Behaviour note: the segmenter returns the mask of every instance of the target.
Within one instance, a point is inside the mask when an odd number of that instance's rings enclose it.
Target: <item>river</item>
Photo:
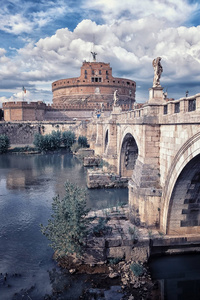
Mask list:
[[[27,155],[20,155],[8,154],[0,156],[0,300],[21,299],[33,299],[37,300],[44,299],[44,295],[52,295],[53,290],[63,289],[63,286],[70,286],[60,299],[78,299],[85,287],[83,283],[86,279],[81,276],[73,277],[57,268],[55,263],[52,258],[53,253],[52,249],[48,246],[48,240],[41,234],[39,224],[46,224],[51,215],[52,198],[58,194],[64,196],[64,183],[68,180],[82,187],[86,187],[86,170],[78,159],[70,154],[59,153],[55,154]],[[127,189],[114,189],[102,190],[88,190],[88,195],[87,206],[94,210],[113,206],[123,203],[127,203],[128,194]],[[115,294],[112,286],[111,292]]]
[[[54,299],[77,300],[82,294],[82,299],[105,299],[120,300],[123,295],[118,292],[119,286],[112,285],[103,292],[104,296],[99,292],[99,297],[83,298],[83,291],[87,288],[92,288],[91,278],[86,275],[70,275],[67,271],[59,269],[52,258],[53,252],[49,246],[46,237],[41,234],[39,224],[46,224],[51,215],[52,198],[57,194],[64,195],[64,183],[68,180],[86,188],[86,170],[78,159],[69,154],[58,153],[56,154],[26,155],[19,155],[9,154],[0,156],[0,300],[31,300]],[[200,299],[200,255],[181,255],[175,256],[155,258],[150,261],[150,267],[153,279],[159,280],[162,294],[162,300],[195,300]],[[114,206],[123,203],[127,203],[128,195],[127,189],[102,189],[100,190],[88,190],[87,206],[94,210]],[[93,283],[99,275],[93,275]]]

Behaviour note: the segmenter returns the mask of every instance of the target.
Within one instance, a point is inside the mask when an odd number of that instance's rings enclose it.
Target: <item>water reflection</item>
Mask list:
[[[0,158],[0,275],[0,299],[6,300],[15,299],[21,299],[23,294],[23,299],[29,299],[27,295],[30,293],[32,295],[31,299],[43,299],[45,294],[52,295],[52,284],[47,271],[55,268],[59,272],[54,261],[52,259],[53,252],[48,245],[48,240],[41,234],[39,224],[41,223],[46,224],[51,214],[51,209],[52,199],[56,194],[64,195],[64,183],[68,180],[81,186],[86,187],[86,170],[78,160],[71,155],[59,153],[61,154],[41,155],[1,155]],[[114,189],[110,190],[88,190],[88,198],[87,205],[93,209],[105,208],[120,202],[127,202],[128,194],[126,189]],[[77,285],[83,284],[77,278]],[[4,281],[5,274],[7,274],[6,281]]]
[[[162,300],[200,300],[200,254],[189,254],[187,255],[180,255],[164,257],[155,258],[150,261],[150,266],[153,278],[154,279],[159,281],[161,296]]]

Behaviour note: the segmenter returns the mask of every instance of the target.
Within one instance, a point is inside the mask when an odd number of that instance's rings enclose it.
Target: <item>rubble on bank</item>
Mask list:
[[[148,230],[143,228],[136,228],[128,219],[128,206],[109,209],[89,213],[89,217],[95,217],[91,225],[90,235],[88,236],[86,249],[82,257],[78,258],[74,256],[58,259],[59,265],[64,268],[68,269],[71,274],[83,273],[94,274],[104,274],[107,279],[117,281],[121,287],[124,297],[121,299],[153,299],[152,293],[154,286],[149,273],[147,263],[148,261],[150,248],[149,243],[150,238]],[[102,223],[103,218],[106,222]]]

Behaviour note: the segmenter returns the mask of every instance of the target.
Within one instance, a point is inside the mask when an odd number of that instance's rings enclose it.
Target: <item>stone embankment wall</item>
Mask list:
[[[136,261],[145,262],[148,260],[150,253],[150,248],[149,237],[148,233],[146,229],[138,229],[134,226],[130,222],[127,217],[128,213],[128,207],[124,207],[113,207],[111,211],[110,209],[97,211],[91,211],[88,216],[91,217],[96,217],[93,221],[91,225],[93,227],[98,224],[98,218],[107,218],[106,215],[108,216],[108,220],[106,224],[107,229],[105,233],[103,228],[101,232],[101,230],[87,239],[87,247],[84,259],[85,264],[102,264],[106,261],[112,259],[124,259],[127,261],[132,258]],[[133,231],[130,230],[131,227]]]
[[[34,139],[34,135],[37,133],[46,134],[50,134],[53,130],[56,131],[61,131],[61,132],[70,130],[74,132],[75,132],[76,136],[82,135],[86,135],[87,127],[87,126],[86,122],[78,122],[74,121],[66,122],[54,122],[50,121],[52,122],[0,122],[0,134],[5,134],[9,137],[11,145],[12,144],[17,144],[28,145],[33,144]]]
[[[123,187],[127,187],[128,183],[128,179],[126,178],[120,177],[119,175],[108,173],[103,172],[105,171],[99,170],[88,170],[87,173],[87,184],[88,188],[106,188]]]
[[[85,158],[84,156],[84,160],[83,164],[86,168],[87,167],[99,166],[101,162],[101,158],[100,157],[90,156],[86,156]]]

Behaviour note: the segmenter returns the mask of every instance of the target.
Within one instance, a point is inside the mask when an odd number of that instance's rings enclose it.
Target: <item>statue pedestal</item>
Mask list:
[[[113,106],[112,114],[120,114],[122,112],[122,108],[119,106]]]
[[[165,103],[163,92],[163,87],[159,86],[157,87],[153,87],[149,89],[149,97],[148,104],[161,104]]]

